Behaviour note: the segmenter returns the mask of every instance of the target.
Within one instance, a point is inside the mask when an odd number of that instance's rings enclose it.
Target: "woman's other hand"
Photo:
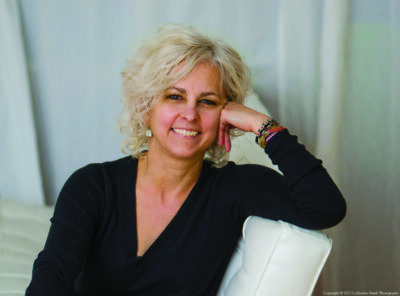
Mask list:
[[[231,142],[229,132],[230,129],[235,128],[245,132],[252,132],[256,134],[258,130],[266,120],[271,118],[268,116],[241,104],[233,102],[228,102],[224,107],[221,112],[219,125],[218,138],[218,143],[220,146],[224,145],[227,152],[231,151]]]

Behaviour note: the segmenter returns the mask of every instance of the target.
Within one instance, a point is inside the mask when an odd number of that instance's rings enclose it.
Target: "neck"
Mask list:
[[[201,171],[203,162],[203,158],[193,159],[178,159],[161,157],[150,150],[144,158],[139,159],[138,175],[143,183],[141,184],[147,184],[148,188],[152,188],[160,193],[161,196],[165,196],[167,198],[185,196],[189,193],[199,178]]]

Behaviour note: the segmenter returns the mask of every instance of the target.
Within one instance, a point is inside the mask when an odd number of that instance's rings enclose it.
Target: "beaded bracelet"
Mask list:
[[[274,127],[275,126],[279,126],[279,125],[275,120],[271,119],[267,119],[262,125],[256,134],[258,138],[262,132],[266,130],[268,130]]]
[[[286,129],[286,127],[281,126],[274,131],[275,132],[270,132],[266,139],[265,140],[264,145],[264,149],[265,147],[270,140],[277,134],[282,131]]]
[[[262,124],[261,128],[257,131],[255,142],[260,145],[260,147],[264,149],[268,141],[273,138],[276,134],[286,129],[286,128],[282,126],[277,122],[275,120],[271,119],[272,120],[267,120]]]
[[[258,144],[264,149],[268,141],[276,134],[282,131],[287,128],[280,126],[279,127],[269,130],[266,131],[259,137]]]

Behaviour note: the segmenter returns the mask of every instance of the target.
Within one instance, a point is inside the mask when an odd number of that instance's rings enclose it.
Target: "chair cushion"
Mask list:
[[[49,228],[50,224],[49,220],[53,212],[53,208],[44,206],[32,205],[5,199],[0,199],[0,295],[25,295],[25,290],[30,281],[33,262],[39,252],[43,247]]]
[[[303,229],[282,221],[274,221],[257,217],[248,217],[243,228],[244,237],[239,243],[236,251],[227,270],[218,295],[234,296],[238,295],[255,296],[267,295],[292,296],[300,296],[311,295],[322,268],[330,252],[332,244],[331,239],[321,232]]]

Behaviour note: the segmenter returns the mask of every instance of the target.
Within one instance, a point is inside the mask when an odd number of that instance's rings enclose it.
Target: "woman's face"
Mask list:
[[[208,62],[201,62],[185,77],[167,89],[159,100],[153,107],[149,114],[148,123],[153,135],[150,141],[149,152],[152,150],[160,155],[165,153],[175,158],[196,158],[203,159],[206,150],[214,141],[217,135],[220,114],[226,100],[223,91],[220,87],[220,75],[218,69]]]

